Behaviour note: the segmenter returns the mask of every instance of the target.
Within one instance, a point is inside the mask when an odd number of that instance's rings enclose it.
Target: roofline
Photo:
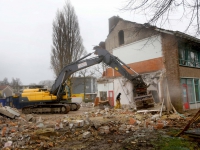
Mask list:
[[[7,88],[11,90],[12,94],[13,93],[13,89],[11,89],[11,88],[8,84],[2,91],[1,89],[2,92],[7,89]]]
[[[169,31],[167,31],[162,29],[156,28],[155,30],[159,32],[160,32],[168,34],[174,35],[174,33],[172,33]]]
[[[166,30],[161,28],[159,28],[155,26],[153,26],[147,23],[142,24],[135,22],[130,21],[128,20],[124,20],[122,17],[121,20],[119,20],[119,21],[113,29],[115,28],[120,21],[124,21],[127,22],[143,26],[147,28],[152,27],[154,27],[154,31],[155,30],[159,32],[172,35],[182,38],[198,43],[200,43],[200,39],[199,39],[195,37],[179,31]],[[109,35],[112,31],[108,34]]]
[[[200,43],[200,39],[197,38],[192,36],[179,31],[175,31],[167,30],[158,28],[154,29],[159,32],[166,33],[167,34],[174,35],[178,37],[184,38],[188,40],[194,41],[195,42]]]

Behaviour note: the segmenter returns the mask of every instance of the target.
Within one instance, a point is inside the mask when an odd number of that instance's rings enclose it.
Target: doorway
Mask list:
[[[108,91],[108,98],[110,105],[110,106],[114,106],[114,92],[112,91]]]
[[[185,110],[189,109],[189,104],[188,93],[188,89],[187,84],[182,84],[183,96],[183,106]]]

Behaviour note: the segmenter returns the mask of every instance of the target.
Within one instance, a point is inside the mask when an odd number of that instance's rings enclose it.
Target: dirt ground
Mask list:
[[[56,150],[118,150],[116,149],[123,150],[133,150],[131,149],[140,150],[158,150],[163,149],[163,150],[167,149],[169,150],[174,149],[179,150],[185,150],[189,149],[200,150],[200,143],[196,138],[192,138],[184,135],[181,137],[176,137],[174,136],[184,128],[182,127],[188,123],[187,121],[178,126],[173,126],[164,128],[160,130],[153,130],[151,131],[142,127],[134,131],[127,132],[125,133],[121,133],[115,130],[110,132],[109,134],[98,134],[98,130],[95,129],[94,126],[86,126],[83,128],[78,129],[74,132],[66,132],[68,138],[59,143],[56,144],[54,148],[49,149]],[[70,111],[67,115],[70,117],[82,115],[86,112],[96,112],[99,108],[89,107],[82,107],[77,111]],[[84,139],[80,136],[83,130],[91,131],[92,135],[90,138]],[[198,110],[188,110],[184,112],[184,116],[192,117],[196,114]],[[49,119],[49,114],[43,114],[41,115],[34,115],[37,117],[42,117],[42,119]],[[62,118],[67,114],[52,114],[51,117]],[[101,117],[89,118],[95,120],[102,122],[106,120]],[[62,132],[64,131],[60,131],[60,134],[66,134]],[[119,115],[115,117],[121,117]],[[40,149],[45,149],[44,147]],[[121,116],[124,117],[124,115]]]
[[[0,147],[5,144],[8,139],[13,142],[12,146],[1,148],[4,150],[20,150],[24,149],[43,150],[47,149],[54,150],[134,150],[200,150],[200,137],[191,137],[185,134],[178,137],[174,136],[181,131],[198,110],[189,110],[184,112],[184,114],[167,114],[164,111],[159,119],[151,119],[154,117],[158,117],[159,106],[153,108],[154,112],[137,112],[133,110],[128,110],[124,109],[120,110],[110,109],[99,109],[99,107],[82,107],[77,111],[71,111],[67,114],[31,114],[31,119],[26,114],[21,114],[21,120],[12,120],[8,119],[1,124],[3,125],[7,123],[7,125],[11,131],[12,127],[12,124],[18,124],[18,132],[8,132],[7,136],[1,137],[0,140]],[[84,126],[79,124],[75,127],[74,121],[77,121],[84,120]],[[56,126],[62,122],[63,123],[61,128],[56,128]],[[70,122],[74,122],[74,126],[70,129]],[[87,124],[88,118],[90,123]],[[23,118],[28,121],[23,121]],[[19,141],[22,137],[23,140]],[[23,129],[19,129],[23,126]],[[198,122],[197,125],[200,125]]]

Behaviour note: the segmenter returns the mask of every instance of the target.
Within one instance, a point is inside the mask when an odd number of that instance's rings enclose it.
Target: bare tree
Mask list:
[[[36,86],[38,84],[34,83],[30,83],[29,86]]]
[[[81,69],[78,73],[80,78],[81,76],[83,79],[84,80],[76,85],[77,86],[78,86],[82,85],[83,87],[84,99],[85,101],[85,97],[86,91],[87,85],[86,87],[87,81],[86,82],[87,78],[92,77],[95,75],[96,77],[96,70],[95,72],[94,68],[87,68],[82,70]]]
[[[10,84],[14,91],[15,92],[19,92],[20,88],[20,85],[22,85],[22,83],[20,79],[18,78],[14,79],[16,78],[12,78],[12,80]]]
[[[186,27],[185,32],[192,30],[195,32],[194,35],[198,36],[200,31],[199,16],[199,8],[200,4],[199,0],[139,0],[141,1],[135,0],[128,0],[127,2],[126,0],[126,5],[120,10],[126,11],[130,11],[135,13],[144,14],[146,17],[149,24],[161,27],[167,24],[170,25],[172,21],[177,20],[185,22],[186,21],[188,22]],[[177,18],[174,17],[178,16],[177,17]]]
[[[46,89],[47,88],[49,90],[50,90],[54,82],[55,81],[49,80],[42,80],[44,81],[40,81],[39,84],[40,85],[44,85]]]
[[[0,81],[0,85],[9,85],[10,84],[8,80],[9,79],[5,77],[3,80],[4,81]]]
[[[95,76],[97,78],[101,78],[102,77],[104,72],[106,69],[106,65],[104,63],[100,63],[100,64],[95,65],[92,69],[94,73],[93,76]]]
[[[56,76],[58,76],[63,67],[72,62],[80,58],[81,56],[86,54],[86,52],[82,43],[82,39],[80,33],[78,19],[75,13],[74,7],[71,5],[69,1],[65,3],[63,10],[59,11],[58,9],[57,14],[55,19],[53,22],[53,44],[51,52],[51,67],[53,70]]]

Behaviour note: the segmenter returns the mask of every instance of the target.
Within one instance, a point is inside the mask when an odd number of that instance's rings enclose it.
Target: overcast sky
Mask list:
[[[11,83],[12,78],[20,78],[22,84],[26,85],[32,83],[38,83],[43,80],[55,80],[53,70],[50,69],[50,57],[52,41],[52,23],[55,18],[57,9],[62,9],[66,1],[64,0],[0,0],[0,80],[3,80],[6,76]],[[141,16],[134,16],[134,19],[130,12],[123,13],[118,10],[123,5],[126,0],[70,0],[75,9],[76,14],[78,17],[81,34],[85,48],[88,52],[92,52],[93,46],[98,45],[100,41],[104,41],[108,34],[108,19],[113,16],[119,15],[123,19],[145,24],[145,18]]]

